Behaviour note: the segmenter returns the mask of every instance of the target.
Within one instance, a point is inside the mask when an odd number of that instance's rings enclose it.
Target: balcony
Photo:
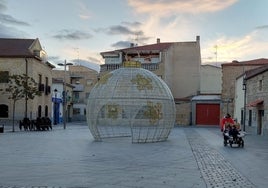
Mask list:
[[[38,87],[38,91],[43,92],[45,91],[45,87],[44,84],[39,84]]]
[[[122,67],[122,64],[102,64],[104,65],[100,65],[100,72],[112,71],[118,69]],[[159,69],[159,63],[142,63],[141,66],[143,68],[150,71],[154,71]]]
[[[84,85],[80,84],[71,84],[74,86],[73,91],[76,92],[83,92],[84,90]]]
[[[72,98],[72,101],[70,101],[74,104],[86,104],[87,103],[87,99],[76,98]]]
[[[51,93],[51,87],[50,86],[46,86],[45,89],[45,94],[48,95]]]

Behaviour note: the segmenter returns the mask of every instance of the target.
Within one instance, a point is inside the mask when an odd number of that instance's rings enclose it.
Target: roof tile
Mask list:
[[[32,45],[35,40],[36,39],[14,39],[4,38],[0,38],[0,57],[30,57],[34,56],[29,50],[30,46]]]

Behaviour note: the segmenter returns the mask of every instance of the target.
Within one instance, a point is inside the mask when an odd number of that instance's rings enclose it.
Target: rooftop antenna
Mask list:
[[[215,48],[215,52],[214,52],[216,60],[216,64],[217,66],[217,62],[218,50],[218,46],[216,45],[213,47]]]

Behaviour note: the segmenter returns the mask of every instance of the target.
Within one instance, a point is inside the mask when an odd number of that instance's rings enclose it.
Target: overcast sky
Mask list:
[[[233,60],[241,61],[262,58],[268,58],[268,0],[0,0],[0,38],[39,38],[43,49],[47,52],[50,62],[56,64],[65,60],[69,62],[89,63],[91,65],[102,64],[103,60],[100,55],[101,52],[129,47],[130,43],[142,45],[155,43],[157,38],[161,38],[161,42],[174,42],[195,41],[198,34],[200,37],[202,63],[229,62]]]

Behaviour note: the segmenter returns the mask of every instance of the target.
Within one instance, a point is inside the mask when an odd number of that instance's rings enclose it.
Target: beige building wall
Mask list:
[[[195,95],[199,93],[200,89],[200,69],[201,61],[199,41],[194,42],[184,42],[174,43],[167,52],[166,56],[165,67],[165,74],[164,79],[170,88],[172,92],[174,98],[182,98]]]
[[[218,67],[211,65],[201,65],[200,74],[200,93],[203,94],[219,94],[221,93],[222,81],[222,71],[220,67]]]
[[[163,79],[170,89],[175,99],[177,112],[176,120],[177,124],[188,125],[190,124],[191,114],[191,97],[196,95],[200,93],[200,68],[201,64],[200,43],[200,39],[197,35],[196,41],[186,42],[173,42],[167,47],[158,49],[153,60],[151,60],[155,63],[148,63],[148,65],[156,66],[158,67],[155,69],[150,69],[149,66],[147,68],[147,63],[143,63],[142,66],[144,68],[151,71]],[[104,54],[105,65],[102,65],[100,75],[101,76],[109,72],[119,68],[122,64],[122,55],[117,51],[112,52]],[[148,46],[144,49],[141,45],[140,52],[141,56],[135,56],[136,51],[129,49],[128,56],[132,55],[136,58],[131,59],[134,60],[138,60],[141,62],[145,62],[145,59],[142,60],[141,58],[146,58],[146,54],[150,50]],[[156,42],[160,48],[161,43]]]
[[[72,85],[75,86],[73,90],[74,94],[73,93],[74,98],[73,103],[73,110],[74,108],[73,119],[76,120],[86,120],[86,111],[87,99],[89,95],[91,90],[94,86],[97,81],[98,77],[98,72],[92,69],[88,68],[84,66],[69,66],[69,71],[71,82]]]
[[[45,81],[47,77],[47,85],[50,86],[52,85],[52,77],[51,68],[44,62],[42,62],[34,58],[27,58],[27,63],[24,58],[0,58],[0,71],[9,71],[9,75],[19,74],[26,74],[26,67],[28,67],[28,76],[33,78],[39,84],[40,75],[42,79],[40,83],[46,85]],[[51,113],[51,92],[47,95],[43,92],[41,92],[41,96],[37,96],[32,100],[28,100],[27,116],[32,119],[37,118],[38,106],[41,106],[41,116],[45,116],[45,108],[47,105],[49,118]],[[15,120],[22,120],[25,115],[25,100],[23,99],[16,102]],[[12,101],[8,99],[9,94],[7,93],[2,94],[4,95],[0,95],[0,102],[3,104],[8,104],[9,108],[9,119],[13,118],[12,117],[13,108]],[[0,88],[6,88],[8,84],[0,84]]]

